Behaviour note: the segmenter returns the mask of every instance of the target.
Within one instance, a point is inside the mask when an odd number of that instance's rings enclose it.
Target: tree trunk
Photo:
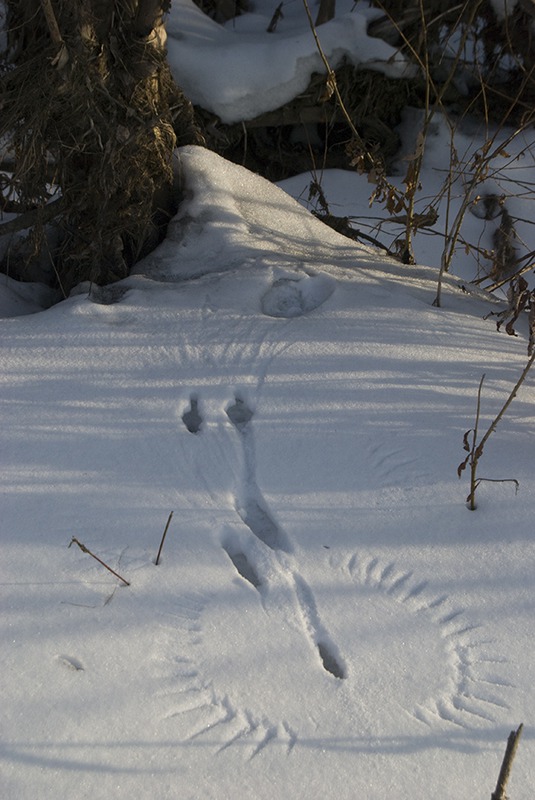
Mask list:
[[[166,65],[164,14],[169,4],[168,0],[7,0],[11,52],[0,96],[2,111],[0,134],[7,135],[15,164],[10,190],[28,207],[44,207],[50,198],[51,182],[63,196],[62,213],[58,220],[60,246],[55,256],[55,270],[64,293],[84,279],[103,284],[126,276],[131,265],[155,239],[156,210],[164,220],[174,213],[173,154],[177,142],[176,127],[181,135],[181,143],[199,141],[190,105],[176,86]],[[35,247],[42,246],[42,226],[34,227]],[[53,164],[53,181],[49,173]]]
[[[319,10],[315,21],[315,25],[319,26],[333,19],[335,15],[335,6],[336,0],[320,0]]]

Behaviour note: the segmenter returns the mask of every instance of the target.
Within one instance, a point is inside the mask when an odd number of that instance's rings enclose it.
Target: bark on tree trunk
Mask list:
[[[65,293],[82,280],[104,283],[124,277],[132,264],[154,236],[154,207],[157,202],[163,215],[173,213],[173,153],[176,143],[175,125],[184,132],[181,143],[199,140],[190,105],[175,85],[166,63],[164,16],[169,0],[7,0],[8,24],[13,29],[12,42],[21,43],[7,72],[0,98],[3,110],[0,132],[11,138],[16,165],[12,188],[23,201],[43,206],[49,197],[49,169],[44,167],[51,156],[55,166],[55,182],[64,198],[63,211],[59,221],[61,246],[57,257],[56,270]]]
[[[333,19],[335,15],[335,6],[336,0],[320,0],[320,4],[317,16],[315,21],[315,25],[319,26]]]

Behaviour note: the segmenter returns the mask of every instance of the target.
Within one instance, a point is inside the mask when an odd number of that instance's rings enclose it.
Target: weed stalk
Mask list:
[[[481,396],[485,373],[481,378],[478,390],[475,424],[473,429],[469,429],[464,435],[463,446],[468,455],[459,466],[457,472],[460,479],[465,468],[470,466],[470,492],[467,498],[468,508],[473,511],[477,508],[475,496],[478,486],[483,482],[514,482],[518,490],[518,481],[514,479],[499,479],[477,478],[477,471],[480,459],[483,454],[485,445],[491,435],[506,412],[526,378],[535,360],[535,351],[533,351],[527,363],[518,380],[498,413],[478,443],[478,434],[481,405]],[[470,445],[470,434],[472,434],[472,440]]]
[[[82,543],[75,537],[71,537],[73,538],[68,546],[70,548],[72,544],[76,544],[83,552],[89,555],[93,558],[103,566],[111,573],[125,584],[125,585],[130,586],[130,583],[124,578],[116,572],[107,564],[101,559],[93,553]]]
[[[167,521],[161,540],[157,555],[155,561],[155,565],[159,565],[160,559],[161,554],[167,533],[174,513],[175,512],[171,511],[168,517]]]

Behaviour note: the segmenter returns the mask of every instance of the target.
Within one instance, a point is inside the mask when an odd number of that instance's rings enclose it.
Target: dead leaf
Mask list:
[[[471,448],[470,444],[468,440],[469,435],[473,432],[473,429],[470,429],[465,432],[463,439],[463,449],[468,452],[470,452]]]
[[[459,478],[461,478],[463,472],[466,468],[468,464],[470,458],[469,454],[464,461],[460,463],[457,469],[457,473]]]

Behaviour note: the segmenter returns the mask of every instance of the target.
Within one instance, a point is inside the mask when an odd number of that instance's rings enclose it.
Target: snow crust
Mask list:
[[[325,70],[301,3],[296,2],[285,7],[284,21],[272,35],[266,31],[275,9],[274,5],[266,0],[255,3],[255,13],[238,18],[223,26],[210,19],[190,0],[179,0],[173,4],[167,25],[168,41],[168,59],[176,81],[193,103],[216,114],[225,124],[253,118],[261,114],[281,107],[306,89],[314,71],[322,74]],[[413,69],[404,57],[385,42],[367,36],[366,29],[369,20],[378,15],[377,9],[371,10],[362,3],[344,3],[348,10],[319,28],[320,43],[333,69],[345,58],[356,65],[379,71],[393,78],[413,75]]]
[[[456,477],[464,431],[473,424],[477,384],[485,371],[481,426],[494,417],[526,361],[526,338],[499,335],[486,315],[494,306],[460,290],[454,277],[447,280],[444,309],[432,308],[437,269],[401,266],[328,230],[281,190],[200,148],[188,147],[180,155],[189,196],[168,239],[129,279],[110,287],[83,292],[43,312],[1,321],[1,461],[2,713],[0,723],[3,795],[20,800],[77,797],[245,800],[416,797],[471,799],[493,791],[508,732],[523,720],[526,725],[508,790],[515,800],[531,799],[535,778],[533,736],[533,589],[535,485],[532,466],[533,386],[529,380],[484,450],[482,476],[520,480],[518,497],[510,484],[481,484],[477,513],[465,509],[466,482]],[[74,536],[128,581],[128,587],[70,541]],[[153,563],[169,512],[174,511],[159,567]]]

